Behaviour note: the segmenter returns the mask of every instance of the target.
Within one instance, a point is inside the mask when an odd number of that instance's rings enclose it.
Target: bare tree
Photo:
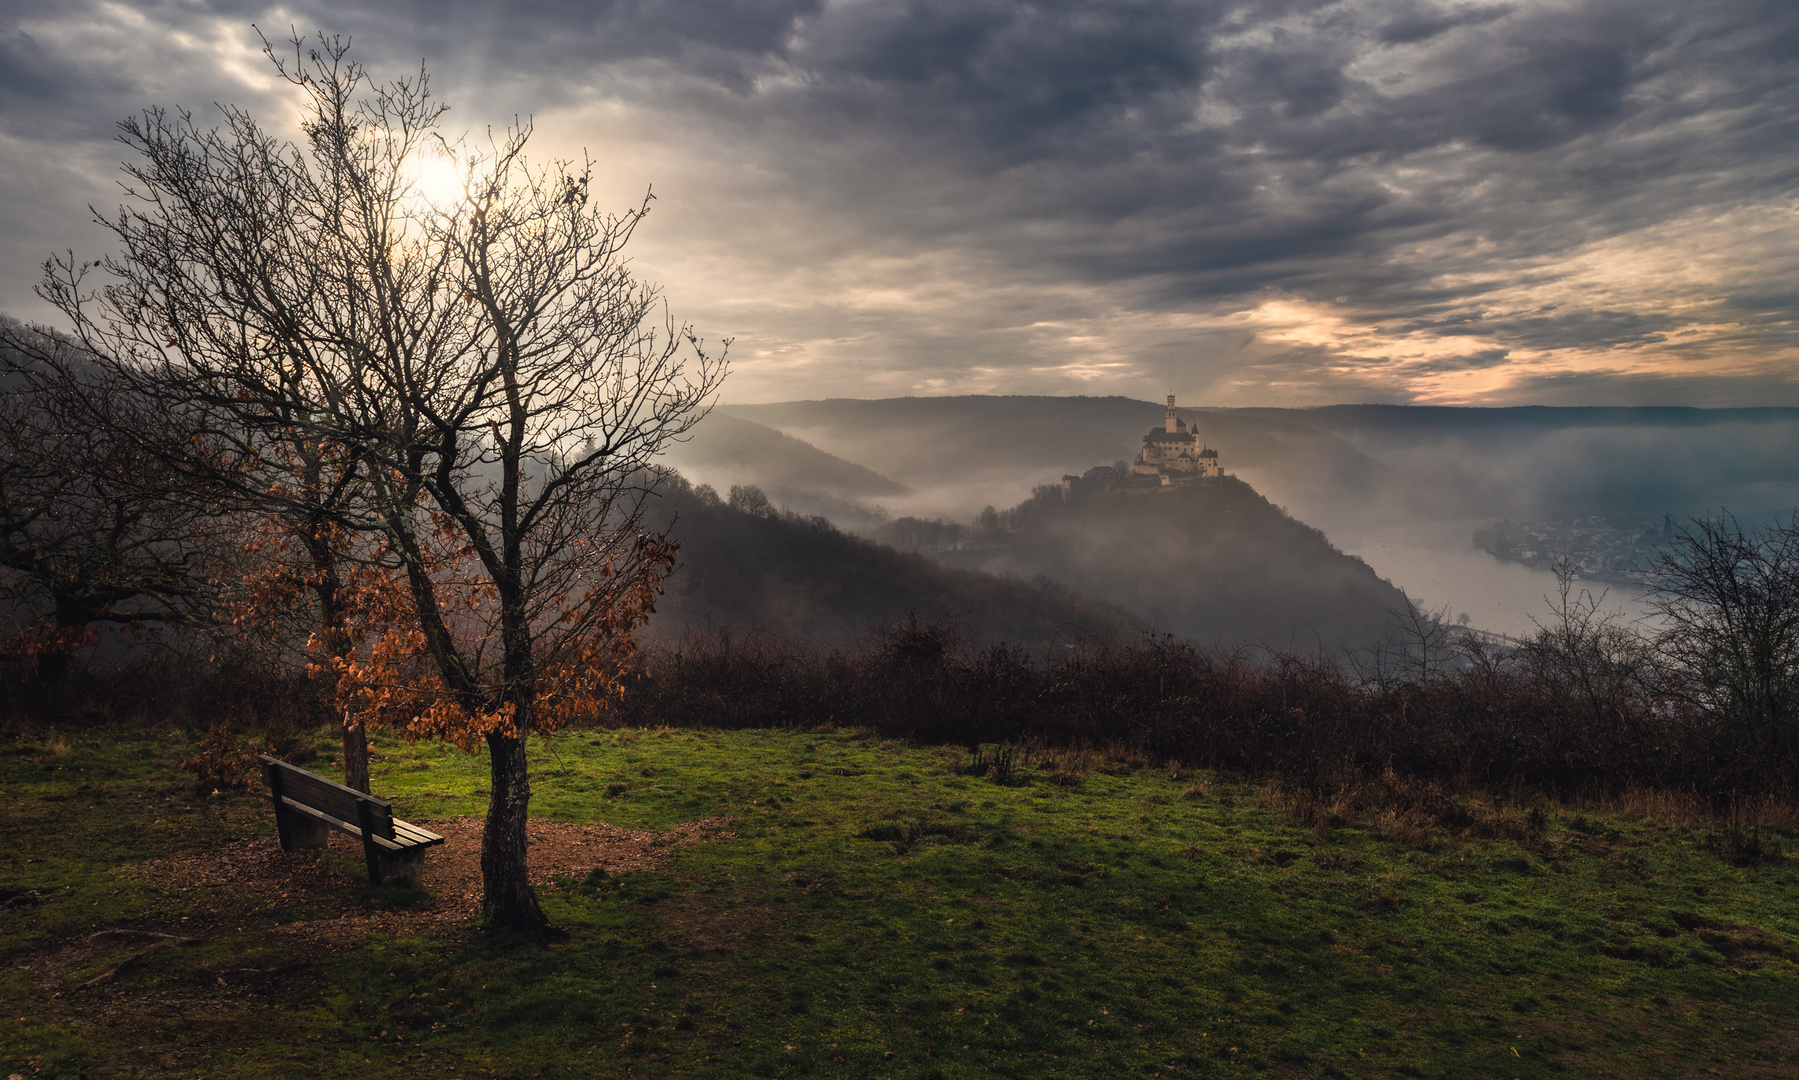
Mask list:
[[[278,646],[293,647],[298,638],[314,672],[334,672],[363,645],[370,599],[366,572],[371,564],[384,568],[392,565],[377,537],[345,527],[346,520],[355,521],[366,477],[365,462],[328,439],[296,437],[264,446],[267,467],[239,470],[241,454],[188,453],[174,458],[227,504],[243,508],[261,521],[243,545],[242,587],[221,594],[236,626],[274,637]],[[370,792],[368,728],[346,694],[339,693],[343,783],[360,791]],[[253,487],[241,482],[248,476],[257,479]]]
[[[1549,599],[1550,619],[1536,623],[1536,631],[1519,644],[1518,654],[1545,701],[1572,706],[1560,731],[1552,736],[1560,745],[1543,747],[1546,754],[1566,753],[1575,741],[1603,740],[1614,749],[1622,749],[1621,740],[1641,737],[1638,727],[1645,714],[1647,700],[1658,680],[1650,641],[1626,622],[1623,612],[1605,607],[1606,594],[1577,588],[1573,565],[1564,557],[1556,562],[1557,596]]]
[[[1759,532],[1747,533],[1735,517],[1723,512],[1715,519],[1693,519],[1673,533],[1668,551],[1654,563],[1650,577],[1655,609],[1666,623],[1657,644],[1679,673],[1688,698],[1714,720],[1720,741],[1744,757],[1738,767],[1750,771],[1790,769],[1799,756],[1799,604],[1799,516]]]
[[[764,491],[760,487],[753,485],[731,485],[726,503],[733,509],[758,517],[773,517],[778,513]]]
[[[1359,678],[1385,689],[1404,684],[1426,685],[1443,674],[1456,655],[1455,635],[1446,620],[1448,607],[1430,610],[1408,597],[1405,608],[1387,608],[1390,624],[1388,639],[1371,647],[1364,663],[1362,658],[1353,655],[1349,658]]]
[[[545,923],[526,877],[527,737],[610,693],[605,668],[652,606],[656,582],[673,561],[669,544],[640,530],[643,500],[655,482],[652,457],[701,418],[726,370],[689,329],[660,317],[657,291],[634,280],[621,253],[650,204],[614,217],[589,202],[590,163],[527,162],[528,122],[475,145],[443,139],[425,73],[382,85],[346,58],[347,43],[323,38],[310,50],[296,38],[292,58],[267,55],[306,99],[303,148],[270,138],[241,110],[225,109],[223,129],[201,129],[189,115],[151,111],[121,125],[136,202],[105,222],[125,250],[102,264],[112,283],[94,291],[71,259],[50,264],[42,291],[123,378],[166,401],[231,460],[247,488],[287,471],[297,442],[363,464],[353,498],[332,512],[341,528],[377,536],[403,572],[419,642],[442,700],[421,710],[413,728],[486,743],[493,774],[482,856],[487,924],[532,930]],[[434,202],[419,190],[419,165],[435,156],[459,176],[460,194]]]

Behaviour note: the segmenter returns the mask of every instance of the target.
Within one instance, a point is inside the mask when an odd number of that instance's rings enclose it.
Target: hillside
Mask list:
[[[667,529],[681,542],[680,563],[649,629],[651,637],[669,640],[691,632],[726,630],[739,634],[759,630],[827,646],[855,646],[868,635],[912,617],[951,623],[975,645],[1013,644],[1041,657],[1052,643],[1094,634],[1103,639],[1129,638],[1148,626],[1148,620],[1065,591],[1045,589],[971,569],[953,569],[839,531],[826,521],[789,515],[747,513],[722,504],[675,477],[654,502],[648,525]]]
[[[1077,752],[1035,753],[1001,783],[969,770],[969,753],[838,726],[739,731],[623,728],[533,741],[531,860],[543,906],[564,936],[552,949],[486,944],[473,931],[488,762],[446,743],[375,738],[374,790],[447,839],[425,859],[423,894],[366,887],[359,851],[339,839],[327,859],[281,852],[260,787],[197,785],[178,763],[189,751],[160,717],[155,730],[107,726],[12,741],[0,763],[12,813],[0,818],[0,864],[7,867],[0,1065],[21,1075],[253,1078],[747,1076],[930,1078],[1430,1076],[1434,1077],[1789,1077],[1799,1016],[1799,931],[1792,860],[1734,866],[1677,796],[1641,809],[1468,797],[1393,779],[1325,807],[1259,778]],[[336,734],[318,729],[289,742],[324,771]]]
[[[809,401],[725,407],[731,414],[766,424],[915,486],[938,485],[964,479],[971,470],[1002,469],[1015,476],[1022,469],[1056,469],[1067,471],[1130,453],[1143,430],[1160,420],[1159,406],[1122,397],[961,396],[955,397]]]
[[[665,460],[696,483],[707,483],[722,491],[735,484],[757,484],[778,504],[803,515],[821,514],[848,528],[867,528],[886,520],[884,515],[872,501],[909,494],[909,489],[903,484],[760,423],[714,409],[685,440],[670,447]]]
[[[1040,574],[1079,588],[1084,594],[1145,614],[1172,631],[1201,642],[1228,647],[1247,644],[1303,653],[1346,647],[1358,648],[1386,638],[1393,628],[1392,612],[1406,606],[1405,596],[1365,564],[1334,549],[1321,533],[1289,517],[1241,480],[1227,477],[1183,488],[1138,495],[1099,490],[1064,503],[1059,488],[1047,488],[1001,517],[1003,531],[990,533],[961,548],[936,553],[945,564],[1029,577]]]

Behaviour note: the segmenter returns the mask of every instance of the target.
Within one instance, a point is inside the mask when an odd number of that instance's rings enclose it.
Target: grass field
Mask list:
[[[962,772],[966,750],[904,747],[850,732],[591,732],[533,744],[536,815],[654,829],[721,814],[734,818],[736,838],[677,849],[661,872],[563,879],[542,891],[545,909],[567,936],[549,948],[490,942],[466,927],[417,938],[377,935],[337,949],[296,942],[277,927],[334,913],[219,892],[150,887],[113,868],[271,833],[267,802],[251,790],[211,796],[175,766],[186,745],[175,734],[118,729],[5,743],[0,786],[0,1074],[224,1077],[973,1076],[1799,1076],[1799,877],[1792,860],[1728,858],[1707,826],[1576,807],[1474,807],[1460,832],[1379,818],[1306,827],[1256,781],[1099,760],[1030,762],[1008,786]],[[380,744],[374,785],[408,819],[482,813],[486,762],[442,746]],[[346,860],[341,909],[409,903],[404,893],[368,889]],[[142,936],[104,934],[125,929],[177,934],[146,952]],[[240,986],[224,970],[276,972]]]

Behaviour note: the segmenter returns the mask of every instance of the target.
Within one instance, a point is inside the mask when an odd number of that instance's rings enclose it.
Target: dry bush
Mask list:
[[[1424,828],[1416,814],[1390,807],[1380,809],[1372,816],[1371,823],[1374,833],[1382,839],[1408,846],[1418,846],[1425,838]]]
[[[1321,845],[1313,851],[1312,858],[1315,864],[1323,869],[1352,869],[1360,865],[1362,861],[1361,857],[1354,852],[1330,847],[1329,845]]]
[[[257,784],[259,775],[258,754],[274,754],[276,748],[265,740],[261,743],[239,732],[229,717],[214,724],[203,738],[189,741],[197,752],[180,762],[181,768],[195,777],[200,786],[220,788],[237,787],[251,788]]]
[[[22,757],[39,759],[43,758],[62,759],[68,757],[71,751],[70,744],[64,735],[52,727],[31,733],[20,732],[14,734],[16,752]]]

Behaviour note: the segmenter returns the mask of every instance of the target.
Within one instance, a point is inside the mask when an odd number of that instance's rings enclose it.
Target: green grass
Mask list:
[[[852,732],[583,732],[534,746],[534,812],[561,820],[657,829],[701,817],[732,815],[739,838],[676,850],[664,872],[560,881],[542,893],[546,911],[569,935],[549,949],[487,942],[471,931],[313,952],[265,932],[273,924],[324,914],[207,893],[156,892],[110,873],[112,867],[270,831],[266,802],[249,791],[212,797],[178,770],[179,738],[126,731],[71,737],[63,749],[19,741],[0,757],[0,889],[15,897],[0,921],[0,1070],[30,1075],[311,1076],[1278,1076],[1784,1076],[1799,1071],[1799,927],[1792,861],[1739,867],[1713,850],[1702,827],[1564,808],[1519,842],[1360,826],[1307,829],[1243,779],[1209,776],[1203,797],[1183,797],[1193,779],[1116,763],[1066,787],[1027,767],[1014,787],[952,772],[966,752],[890,745]],[[411,819],[482,812],[486,763],[439,745],[381,745],[374,786]],[[89,948],[75,970],[55,968],[60,947],[112,926],[186,934],[122,969],[104,993],[69,989],[142,947]],[[407,901],[351,884],[340,898],[345,908]],[[278,968],[280,975],[221,987],[220,970]]]

